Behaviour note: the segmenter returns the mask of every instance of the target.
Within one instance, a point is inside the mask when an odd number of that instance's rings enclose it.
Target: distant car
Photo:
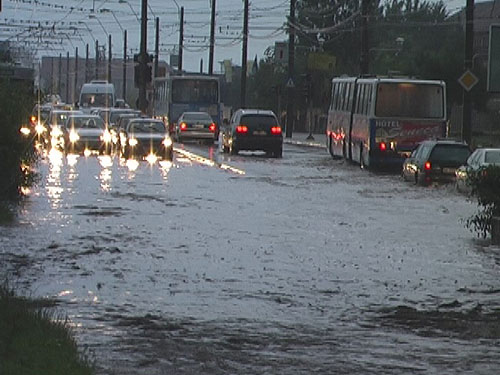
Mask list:
[[[491,165],[496,165],[500,166],[500,148],[478,148],[471,154],[464,165],[457,169],[456,174],[456,186],[458,191],[465,192],[470,192],[470,187],[468,183],[468,179],[470,174],[478,171]]]
[[[404,162],[402,172],[403,178],[407,181],[412,181],[416,184],[427,185],[433,182],[451,182],[455,180],[456,170],[465,163],[471,152],[468,146],[464,143],[451,140],[429,140],[421,143]]]
[[[106,126],[103,119],[99,116],[95,115],[89,115],[82,114],[78,115],[72,115],[68,117],[65,128],[65,146],[66,151],[74,153],[84,152],[86,150],[93,151],[97,151],[100,153],[110,153],[111,149],[111,135]]]
[[[205,140],[213,143],[218,137],[218,130],[216,124],[208,113],[204,112],[184,112],[178,119],[175,130],[175,134],[176,140],[180,142],[188,139]]]
[[[252,151],[259,150],[265,151],[269,155],[279,158],[282,158],[283,142],[282,130],[273,111],[252,109],[240,109],[234,113],[230,123],[221,130],[221,139],[223,152],[228,152],[232,154],[236,154],[241,150],[248,150]]]
[[[130,120],[125,130],[121,129],[122,147],[122,152],[125,158],[141,157],[147,157],[153,155],[158,158],[171,161],[173,158],[173,143],[163,122],[164,121],[148,118],[135,118]]]
[[[127,109],[131,107],[126,103],[127,102],[123,99],[116,99],[115,104],[115,108],[120,108]]]
[[[53,109],[50,113],[47,121],[48,133],[49,133],[51,146],[54,147],[64,149],[65,145],[64,143],[65,139],[64,138],[66,127],[66,123],[69,117],[73,115],[84,114],[80,111],[68,110],[55,110]]]

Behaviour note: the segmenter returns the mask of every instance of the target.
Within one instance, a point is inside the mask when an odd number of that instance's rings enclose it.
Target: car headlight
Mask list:
[[[58,126],[54,126],[51,131],[51,136],[54,137],[59,137],[63,135],[62,131]]]
[[[105,130],[101,137],[101,140],[106,143],[110,143],[112,141],[112,137],[109,131],[107,130]]]
[[[46,128],[42,125],[39,123],[35,126],[35,130],[39,136],[40,135],[43,134],[46,130]]]
[[[163,141],[164,142],[162,142],[166,149],[167,148],[168,148],[172,146],[172,140],[171,138],[167,136]]]
[[[134,145],[135,147],[138,143],[137,139],[133,138],[132,138],[128,140],[128,144],[133,147]]]
[[[73,143],[77,142],[80,138],[77,132],[73,130],[72,130],[69,135],[69,139],[71,143]]]

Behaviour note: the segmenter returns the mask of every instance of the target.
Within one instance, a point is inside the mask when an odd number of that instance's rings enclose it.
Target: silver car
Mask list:
[[[179,118],[177,122],[175,132],[176,140],[180,142],[187,139],[202,140],[212,143],[218,139],[218,130],[217,125],[209,114],[205,112],[184,112]]]
[[[458,168],[456,172],[456,187],[459,192],[470,193],[471,188],[468,182],[469,176],[470,174],[478,171],[491,165],[496,165],[500,166],[500,148],[478,148],[470,155],[466,162],[466,164]]]
[[[102,118],[97,115],[73,115],[69,117],[66,123],[64,139],[65,138],[66,151],[73,152],[97,151],[101,153],[109,153],[111,150],[111,135]]]

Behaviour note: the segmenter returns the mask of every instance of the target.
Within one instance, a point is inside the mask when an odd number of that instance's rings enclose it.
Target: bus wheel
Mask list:
[[[342,147],[343,157],[345,159],[347,159],[347,148],[346,143],[344,138]]]

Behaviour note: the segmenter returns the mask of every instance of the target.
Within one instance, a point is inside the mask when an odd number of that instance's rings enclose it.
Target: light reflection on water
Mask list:
[[[101,189],[102,191],[107,192],[111,190],[112,172],[111,168],[113,165],[113,161],[112,157],[108,155],[103,155],[105,156],[98,156],[99,162],[102,168],[99,177]]]
[[[47,194],[50,200],[52,208],[56,209],[60,208],[61,198],[63,191],[61,184],[61,175],[63,163],[63,153],[54,148],[50,150],[48,155],[49,165],[49,175],[48,175],[46,188],[47,190]]]

